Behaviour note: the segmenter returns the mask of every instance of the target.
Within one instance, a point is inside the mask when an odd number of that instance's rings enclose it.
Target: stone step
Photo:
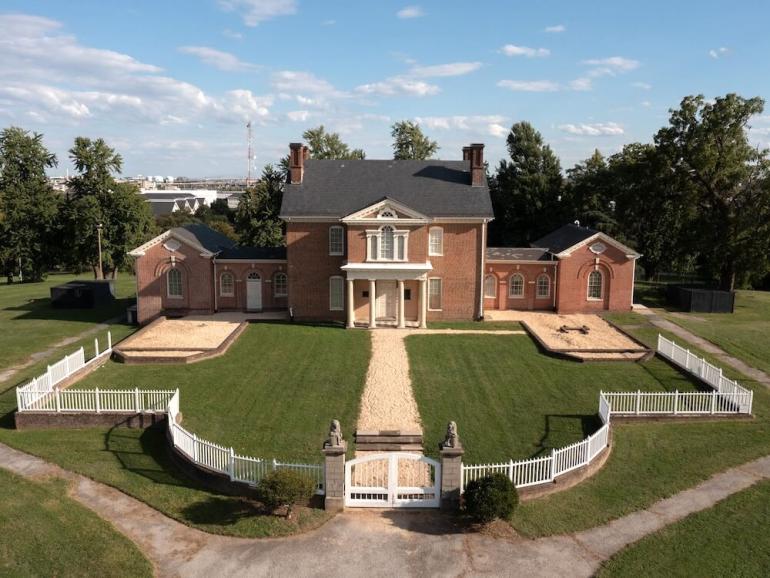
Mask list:
[[[390,452],[410,452],[421,453],[423,452],[423,448],[422,444],[411,444],[389,443],[362,443],[356,442],[356,451]]]
[[[356,430],[354,436],[422,436],[422,432],[419,430],[407,430],[409,429],[402,430]]]
[[[361,436],[363,435],[356,435],[355,440],[358,445],[365,443],[388,443],[411,444],[417,444],[422,445],[423,439],[421,435],[413,436],[409,435],[393,436],[369,435]]]

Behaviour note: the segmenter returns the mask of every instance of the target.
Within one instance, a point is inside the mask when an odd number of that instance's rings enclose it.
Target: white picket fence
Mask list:
[[[17,388],[17,408],[19,412],[28,411],[51,411],[51,409],[40,409],[42,408],[57,407],[57,401],[52,394],[57,391],[56,386],[76,372],[105,358],[110,356],[112,352],[112,341],[111,332],[107,331],[107,349],[100,351],[98,338],[94,338],[94,356],[86,361],[85,356],[85,351],[83,347],[52,365],[48,365],[45,373],[33,379],[26,384]]]
[[[719,398],[714,404],[715,411],[708,411],[712,413],[738,413],[751,414],[753,401],[753,392],[734,381],[725,377],[722,370],[686,349],[660,335],[658,337],[657,352],[661,355],[711,387]],[[739,411],[733,412],[723,408],[736,406]]]
[[[634,416],[659,415],[677,416],[684,415],[751,414],[753,392],[724,377],[721,370],[659,335],[658,346],[659,353],[702,380],[715,389],[710,392],[600,392],[598,413],[603,425],[594,433],[583,440],[559,449],[553,449],[550,455],[526,460],[476,465],[462,465],[461,487],[463,492],[469,482],[496,473],[503,473],[519,488],[552,482],[559,476],[589,464],[608,447],[610,420],[612,415]]]

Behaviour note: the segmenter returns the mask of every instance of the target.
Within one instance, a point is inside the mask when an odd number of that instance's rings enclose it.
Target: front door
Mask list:
[[[250,272],[247,278],[247,310],[253,311],[253,310],[262,310],[262,287],[261,278],[259,274],[255,272]]]
[[[397,307],[397,281],[376,281],[377,319],[395,319]]]

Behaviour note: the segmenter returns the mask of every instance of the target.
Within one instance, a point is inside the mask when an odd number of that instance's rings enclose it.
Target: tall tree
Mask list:
[[[499,245],[526,245],[563,223],[561,199],[562,178],[559,160],[548,145],[544,143],[541,135],[529,122],[520,122],[513,125],[507,137],[507,144],[510,160],[501,160],[496,174],[491,183],[491,193],[495,219],[490,226],[490,238],[492,243]]]
[[[303,134],[303,138],[307,143],[310,150],[311,157],[315,159],[365,159],[365,154],[362,149],[352,149],[345,143],[341,139],[339,133],[327,133],[323,125],[318,126],[318,127],[306,130]]]
[[[10,127],[0,132],[0,263],[6,276],[10,282],[20,263],[24,279],[40,280],[52,263],[53,249],[57,244],[53,238],[60,199],[50,186],[46,177],[45,170],[56,165],[56,157],[43,146],[41,134],[35,133],[31,134],[18,127]]]
[[[692,187],[695,193],[693,199],[698,213],[689,230],[696,236],[704,271],[718,280],[721,289],[732,290],[738,280],[767,269],[770,250],[770,190],[767,185],[770,162],[767,151],[753,147],[748,138],[747,127],[752,117],[762,113],[765,101],[758,97],[746,99],[735,94],[729,94],[709,102],[701,95],[684,97],[678,109],[671,110],[669,125],[658,132],[655,141],[659,149],[668,159],[682,187]]]
[[[588,226],[614,236],[619,234],[615,213],[616,205],[615,193],[611,182],[608,164],[599,151],[595,150],[592,156],[567,171],[567,177],[562,197],[562,204],[564,208],[564,213],[571,219],[579,220],[582,225]]]
[[[429,139],[422,131],[419,124],[408,120],[397,122],[391,127],[391,135],[394,140],[393,145],[394,159],[401,160],[424,160],[432,157],[439,149],[438,143]]]
[[[70,193],[65,209],[66,233],[70,249],[69,262],[71,266],[89,265],[93,270],[96,279],[102,279],[107,271],[114,279],[119,268],[127,264],[127,252],[145,240],[153,230],[153,221],[149,206],[138,194],[138,190],[133,186],[117,183],[113,175],[122,169],[122,157],[102,139],[91,140],[85,137],[77,137],[70,151],[70,158],[79,173],[68,182]],[[102,267],[98,267],[99,259],[98,248],[101,231]]]
[[[281,204],[284,180],[280,172],[271,165],[266,165],[259,181],[243,193],[235,214],[235,228],[241,244],[262,247],[282,246],[284,244],[283,225],[278,216]]]

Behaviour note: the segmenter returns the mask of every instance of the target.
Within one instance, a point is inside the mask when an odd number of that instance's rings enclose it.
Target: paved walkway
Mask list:
[[[679,493],[644,510],[592,529],[574,534],[531,540],[521,538],[506,540],[473,533],[464,533],[453,526],[451,518],[438,512],[355,511],[339,515],[317,530],[292,538],[254,540],[213,535],[190,528],[163,515],[146,505],[114,489],[0,444],[0,463],[2,467],[30,479],[52,476],[66,479],[72,483],[72,497],[94,511],[135,542],[152,562],[160,576],[340,576],[478,576],[482,575],[553,576],[592,576],[603,561],[629,544],[690,514],[710,507],[719,501],[764,479],[770,479],[770,455],[719,473],[694,488]]]
[[[724,363],[750,378],[770,388],[770,375],[745,363],[741,360],[729,354],[715,344],[660,316],[653,309],[634,304],[634,311],[647,317],[652,324],[674,334],[717,358]]]

